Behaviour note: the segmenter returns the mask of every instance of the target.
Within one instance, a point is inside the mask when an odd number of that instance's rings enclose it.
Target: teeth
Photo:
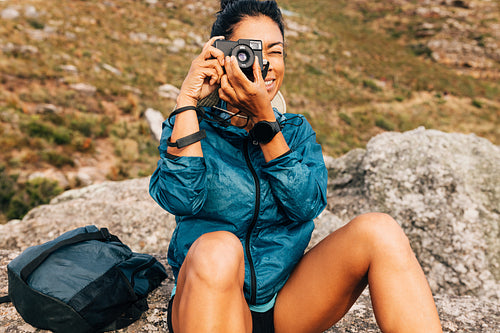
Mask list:
[[[274,80],[269,80],[271,81],[265,81],[265,85],[268,86],[272,84]]]

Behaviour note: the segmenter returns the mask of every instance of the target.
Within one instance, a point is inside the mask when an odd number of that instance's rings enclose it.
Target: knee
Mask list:
[[[239,239],[233,233],[222,231],[208,233],[201,236],[193,243],[188,253],[184,264],[189,276],[207,284],[212,288],[223,288],[234,283],[244,278],[244,257],[243,248]]]
[[[405,250],[411,250],[408,238],[398,223],[389,215],[382,213],[367,213],[359,216],[352,221],[361,240],[367,245],[371,247],[371,250],[394,251],[397,253],[405,253]]]

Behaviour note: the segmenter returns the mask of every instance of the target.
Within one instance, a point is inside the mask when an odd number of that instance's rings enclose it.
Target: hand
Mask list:
[[[221,77],[224,73],[223,67],[224,65],[224,53],[220,50],[214,47],[213,44],[217,39],[222,39],[225,37],[219,36],[210,39],[204,46],[199,56],[192,61],[190,69],[182,85],[177,101],[177,105],[180,106],[192,105],[196,106],[197,102],[210,94],[219,86]]]
[[[274,113],[272,109],[270,97],[265,86],[265,82],[259,64],[257,57],[252,67],[254,81],[250,81],[242,71],[239,66],[236,57],[225,57],[225,65],[226,73],[221,78],[221,88],[219,91],[219,97],[251,118],[252,124],[262,120],[275,121]]]

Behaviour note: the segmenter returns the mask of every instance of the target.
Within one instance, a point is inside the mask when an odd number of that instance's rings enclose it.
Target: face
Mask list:
[[[280,88],[283,81],[285,68],[284,63],[284,43],[282,34],[277,24],[267,16],[262,15],[255,17],[246,17],[235,26],[230,40],[235,41],[242,39],[247,39],[262,40],[263,44],[263,57],[270,63],[268,72],[265,81],[267,91],[272,99],[276,95]]]

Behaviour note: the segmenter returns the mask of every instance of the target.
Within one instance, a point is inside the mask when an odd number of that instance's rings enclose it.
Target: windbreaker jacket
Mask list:
[[[311,127],[302,115],[281,114],[275,110],[276,118],[282,126],[282,132],[290,148],[290,152],[266,163],[260,146],[251,142],[246,131],[234,126],[224,126],[218,123],[202,120],[199,127],[206,130],[207,137],[201,141],[204,157],[180,157],[172,159],[167,157],[167,139],[171,136],[173,119],[163,122],[163,130],[159,148],[161,158],[150,182],[150,194],[159,205],[176,216],[177,225],[172,236],[168,252],[168,259],[176,279],[180,268],[192,243],[204,233],[222,230],[231,232],[241,240],[245,254],[245,281],[244,292],[249,305],[266,304],[283,286],[292,270],[302,256],[311,236],[314,226],[313,220],[326,207],[327,171],[324,164],[321,148]]]

